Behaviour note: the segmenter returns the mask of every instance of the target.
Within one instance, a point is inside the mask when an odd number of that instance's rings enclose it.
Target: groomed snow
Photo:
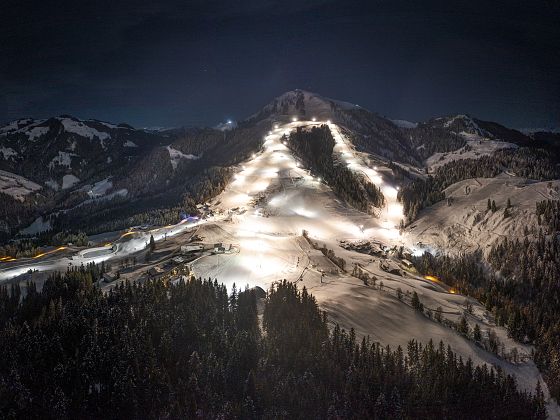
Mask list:
[[[234,282],[240,289],[246,285],[267,288],[275,281],[285,279],[306,287],[317,299],[332,321],[340,323],[344,328],[355,328],[358,336],[368,335],[383,344],[406,347],[406,343],[413,338],[423,342],[444,340],[464,359],[471,357],[474,363],[501,366],[504,372],[513,374],[522,388],[533,393],[537,380],[544,381],[530,357],[531,347],[514,342],[508,337],[504,328],[498,327],[480,304],[472,300],[474,312],[466,315],[470,325],[479,324],[484,332],[491,328],[498,336],[508,354],[515,347],[520,359],[516,364],[488,352],[450,329],[413,310],[409,305],[397,299],[396,291],[399,287],[409,303],[411,293],[416,291],[427,309],[434,310],[441,305],[445,319],[456,321],[464,312],[466,297],[456,294],[442,283],[425,279],[405,270],[400,260],[392,257],[382,258],[345,249],[340,246],[341,239],[349,242],[369,240],[389,248],[402,245],[412,249],[410,235],[401,235],[397,225],[402,216],[402,208],[396,200],[396,186],[388,184],[381,174],[386,168],[368,167],[363,155],[356,152],[335,124],[328,124],[336,142],[334,154],[351,169],[368,177],[384,191],[387,203],[376,218],[344,205],[322,181],[303,169],[286,146],[281,143],[281,136],[299,126],[308,126],[320,124],[304,121],[279,126],[265,137],[262,151],[241,165],[234,179],[219,196],[210,203],[216,215],[211,219],[165,227],[139,233],[131,240],[117,246],[117,250],[99,255],[90,249],[74,257],[73,263],[100,261],[127,255],[147,246],[149,235],[153,234],[156,241],[195,228],[204,243],[222,243],[233,248],[231,253],[203,256],[191,263],[192,272],[197,276],[215,278],[231,289]],[[346,273],[339,269],[319,251],[310,246],[301,234],[305,228],[312,240],[332,250],[346,261]],[[377,278],[377,288],[350,275],[355,263]],[[68,258],[33,267],[39,269],[66,268]],[[25,271],[30,267],[24,266],[0,273],[0,279],[6,279]]]
[[[196,234],[206,243],[220,242],[234,247],[238,252],[201,257],[191,264],[196,276],[215,278],[231,288],[234,283],[240,288],[257,286],[267,289],[274,281],[282,279],[297,282],[316,296],[321,307],[327,311],[331,319],[346,328],[354,328],[359,336],[369,335],[374,340],[395,347],[399,345],[405,348],[408,341],[413,338],[425,343],[432,339],[436,344],[442,339],[465,359],[470,356],[476,364],[485,363],[492,366],[501,366],[505,372],[515,375],[521,387],[531,392],[542,377],[530,357],[531,348],[515,342],[508,337],[505,329],[497,326],[481,305],[474,301],[473,315],[467,315],[469,325],[479,324],[484,334],[489,328],[496,332],[507,354],[515,347],[519,355],[519,363],[512,363],[486,351],[454,331],[420,314],[396,298],[396,289],[400,288],[409,301],[411,293],[416,291],[427,309],[434,310],[441,305],[446,319],[456,322],[464,312],[465,297],[452,293],[448,287],[405,271],[398,260],[384,259],[340,248],[340,241],[373,240],[388,247],[403,245],[413,249],[410,236],[400,236],[396,225],[402,217],[402,209],[396,201],[396,188],[385,183],[378,170],[367,166],[360,154],[356,153],[335,124],[328,124],[336,142],[334,153],[353,170],[363,173],[384,191],[388,203],[377,219],[342,205],[329,188],[300,167],[286,146],[280,142],[281,135],[300,125],[313,125],[309,122],[295,122],[280,127],[265,138],[264,151],[242,165],[233,182],[211,203],[218,214],[226,214],[233,208],[238,208],[225,219],[200,226]],[[318,251],[312,248],[300,234],[304,228],[319,245],[324,245],[346,260],[347,272],[343,272]],[[383,290],[364,285],[362,281],[348,274],[356,263],[384,283]],[[380,267],[386,264],[402,274],[391,274]]]

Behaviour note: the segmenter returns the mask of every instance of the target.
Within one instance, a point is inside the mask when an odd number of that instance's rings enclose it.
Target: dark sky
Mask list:
[[[227,118],[243,119],[281,93],[296,88],[307,89],[334,98],[351,101],[383,115],[416,121],[443,114],[466,113],[515,127],[560,127],[560,4],[557,0],[505,1],[352,1],[306,0],[275,2],[270,0],[218,1],[41,0],[2,0],[0,28],[0,122],[25,116],[44,117],[66,113],[85,118],[96,118],[116,122],[125,121],[137,126],[213,125]]]

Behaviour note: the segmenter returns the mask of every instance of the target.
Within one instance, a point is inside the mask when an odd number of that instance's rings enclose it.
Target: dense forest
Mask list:
[[[93,165],[97,172],[80,178],[87,188],[86,180],[92,183],[103,177],[111,178],[112,188],[107,196],[91,200],[84,188],[70,188],[54,192],[49,188],[44,188],[38,193],[30,195],[22,202],[0,192],[0,198],[7,204],[0,209],[0,244],[7,243],[21,228],[31,224],[36,217],[48,215],[54,232],[69,230],[82,231],[89,234],[120,229],[136,224],[157,224],[164,219],[166,223],[177,222],[178,209],[193,214],[195,210],[193,203],[203,203],[220,193],[228,182],[233,172],[232,166],[242,162],[262,146],[262,136],[270,128],[268,123],[258,124],[245,123],[234,129],[226,131],[207,129],[174,130],[160,138],[170,146],[155,145],[138,149],[144,152],[131,158],[124,164],[118,165],[107,172],[103,163]],[[181,158],[172,160],[170,148],[179,153],[196,155],[193,159]],[[40,183],[44,183],[45,176],[33,176]],[[129,152],[137,148],[124,148]],[[142,129],[134,132],[143,135]],[[118,191],[122,194],[111,194]]]
[[[477,178],[492,178],[505,171],[509,171],[516,176],[538,180],[560,179],[560,167],[553,163],[552,157],[549,152],[540,149],[520,148],[518,149],[504,149],[496,151],[490,156],[483,156],[477,159],[465,159],[453,161],[439,167],[425,179],[416,178],[401,188],[398,194],[398,198],[403,204],[404,213],[408,224],[415,220],[419,211],[445,198],[443,190],[455,183],[466,179]]]
[[[551,393],[556,399],[560,399],[560,314],[558,310],[560,306],[560,239],[557,235],[545,236],[541,230],[536,241],[505,240],[493,246],[488,256],[488,261],[494,274],[490,274],[485,270],[479,253],[453,257],[441,255],[436,256],[426,253],[421,257],[414,258],[417,267],[423,274],[435,274],[446,283],[479,300],[495,318],[497,324],[507,327],[509,335],[517,341],[535,344],[535,361],[544,374]]]
[[[353,331],[345,332],[337,326],[330,332],[325,314],[320,311],[314,298],[291,283],[281,282],[270,290],[265,300],[262,325],[259,321],[255,290],[233,291],[229,297],[224,286],[215,281],[190,279],[171,286],[154,280],[141,284],[122,284],[106,294],[93,285],[101,269],[89,266],[52,276],[39,291],[30,283],[24,293],[16,286],[0,288],[0,415],[4,418],[414,418],[545,418],[543,394],[538,388],[534,396],[517,390],[514,379],[502,372],[464,360],[443,344],[409,342],[407,349],[383,347],[366,339],[358,342]]]
[[[364,212],[373,213],[373,207],[382,207],[384,203],[384,198],[379,188],[367,180],[365,176],[354,173],[343,164],[335,163],[333,156],[333,149],[335,145],[335,141],[329,129],[325,124],[320,127],[314,127],[308,130],[298,127],[287,139],[288,146],[311,172],[319,175],[324,179],[336,194],[352,206]]]

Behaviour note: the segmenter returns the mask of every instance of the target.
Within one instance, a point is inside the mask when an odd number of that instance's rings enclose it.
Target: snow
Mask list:
[[[14,149],[7,147],[0,147],[0,152],[3,156],[4,161],[13,157],[17,157],[19,155],[18,154]]]
[[[405,120],[395,119],[391,119],[390,121],[398,127],[403,128],[409,129],[416,128],[418,125],[418,123]]]
[[[35,127],[25,133],[28,135],[29,140],[33,141],[49,132],[49,127],[37,126],[39,127]]]
[[[129,140],[128,140],[122,145],[125,147],[130,147],[134,148],[138,147],[135,143]]]
[[[214,128],[221,131],[226,131],[231,130],[237,127],[237,122],[229,120],[228,121],[217,124]]]
[[[11,173],[6,171],[0,170],[0,192],[7,194],[13,197],[18,200],[23,202],[25,196],[33,192],[41,189],[41,186],[19,175]]]
[[[503,174],[495,178],[478,178],[461,181],[450,186],[444,191],[446,196],[452,199],[451,207],[444,200],[420,212],[419,217],[408,230],[407,236],[412,243],[419,241],[450,253],[471,252],[480,249],[486,253],[492,244],[505,238],[523,240],[525,227],[530,228],[538,224],[535,212],[535,202],[547,199],[559,200],[560,196],[554,188],[560,188],[560,180],[550,181],[551,189],[548,182],[536,182]],[[487,210],[487,198],[493,199],[499,209],[494,213]],[[510,217],[504,218],[502,214],[509,198],[511,202]],[[466,187],[471,191],[466,195]]]
[[[51,229],[51,225],[50,220],[43,221],[43,217],[38,217],[33,223],[26,228],[21,230],[20,233],[24,235],[34,235],[41,232]]]
[[[68,168],[72,167],[71,166],[72,161],[72,157],[78,156],[76,154],[62,151],[59,151],[57,156],[54,157],[48,165],[50,169],[54,169],[55,165],[64,166]]]
[[[332,116],[334,106],[346,110],[355,109],[358,105],[342,101],[335,100],[318,95],[314,93],[302,90],[294,90],[285,93],[275,99],[263,108],[261,112],[268,113],[272,112],[297,117],[304,110],[306,118],[315,118],[319,120],[326,120]],[[296,104],[299,97],[302,97],[305,106],[305,110],[296,109]],[[258,113],[248,118],[254,118]]]
[[[497,327],[487,315],[481,305],[475,302],[473,315],[468,315],[471,327],[478,323],[484,332],[489,328],[495,331],[509,353],[515,346],[522,360],[516,365],[484,350],[451,329],[429,319],[395,298],[397,287],[408,297],[415,290],[426,307],[434,310],[441,305],[448,320],[457,321],[464,311],[463,304],[466,298],[449,292],[449,288],[408,272],[404,275],[391,274],[381,269],[381,262],[399,268],[399,260],[391,259],[385,260],[341,248],[340,241],[376,240],[388,247],[403,245],[412,249],[412,236],[400,234],[396,225],[402,217],[402,209],[396,201],[396,188],[385,183],[380,171],[367,166],[360,154],[356,153],[335,124],[329,124],[336,142],[334,153],[347,162],[350,169],[363,173],[384,190],[388,202],[377,220],[340,203],[329,188],[300,168],[288,149],[279,142],[280,135],[300,125],[311,125],[309,121],[284,125],[265,138],[264,151],[242,165],[234,180],[213,202],[214,211],[223,214],[236,207],[240,208],[225,219],[200,226],[197,233],[205,243],[220,242],[233,245],[238,251],[234,253],[201,257],[192,263],[192,269],[196,276],[216,278],[230,289],[234,283],[240,288],[258,286],[267,289],[272,282],[281,279],[297,282],[315,295],[322,309],[327,311],[331,320],[347,328],[354,328],[359,336],[369,335],[374,341],[404,348],[411,337],[425,343],[432,338],[436,344],[442,339],[464,358],[471,357],[475,363],[502,367],[505,372],[515,375],[521,387],[531,392],[542,377],[530,357],[531,348],[510,340],[504,328]],[[384,290],[380,291],[341,271],[318,251],[312,248],[300,235],[304,228],[312,239],[345,259],[350,271],[356,262],[384,282]],[[260,204],[255,206],[254,200],[260,197]],[[321,281],[321,271],[327,273]]]
[[[61,118],[60,120],[64,127],[67,132],[73,133],[91,139],[97,138],[102,141],[111,138],[110,134],[96,130],[96,129],[88,126],[80,121],[76,121],[72,119],[68,118]]]
[[[178,162],[182,159],[194,160],[199,158],[198,156],[190,154],[185,154],[180,151],[175,149],[170,146],[167,146],[166,149],[168,150],[170,157],[170,161],[174,171],[177,168]]]
[[[57,181],[51,179],[47,181],[46,180],[45,185],[46,185],[52,189],[56,191],[58,191],[60,188],[60,186]]]
[[[62,189],[66,189],[70,188],[81,181],[73,174],[68,174],[63,176],[62,185]]]
[[[29,125],[33,120],[31,119],[20,119],[11,122],[7,124],[2,127],[0,127],[0,135],[5,135],[17,131],[23,126]]]
[[[24,133],[28,136],[29,140],[34,140],[45,134],[49,131],[49,127],[38,126],[46,120],[21,119],[11,122],[3,127],[0,127],[0,136],[3,135],[19,133]]]
[[[212,219],[157,228],[119,245],[116,250],[99,255],[92,249],[83,251],[74,261],[97,262],[128,254],[145,248],[151,233],[157,241],[197,226],[197,234],[207,245],[219,242],[232,246],[232,253],[202,256],[190,264],[195,276],[215,278],[230,288],[235,283],[238,287],[257,286],[267,290],[274,281],[286,279],[308,289],[333,321],[348,329],[354,327],[358,337],[368,335],[374,340],[393,347],[406,345],[411,338],[421,342],[445,340],[463,358],[471,357],[474,363],[502,367],[504,372],[515,375],[520,387],[532,392],[541,375],[530,357],[532,347],[516,343],[508,337],[505,329],[497,326],[481,305],[473,301],[473,315],[467,314],[469,325],[479,324],[483,331],[494,330],[508,353],[515,347],[520,355],[519,363],[511,363],[499,356],[487,352],[451,329],[424,316],[396,298],[396,289],[401,288],[408,303],[412,292],[416,291],[425,307],[433,310],[439,306],[443,308],[445,318],[455,322],[463,314],[465,297],[454,293],[444,284],[425,279],[411,272],[405,271],[401,261],[390,254],[386,259],[342,248],[339,243],[370,240],[388,248],[402,246],[410,249],[417,239],[410,233],[400,234],[397,223],[402,219],[402,208],[396,200],[397,186],[390,184],[384,176],[386,168],[370,166],[364,154],[357,153],[336,124],[328,124],[336,143],[333,155],[352,170],[363,174],[382,189],[387,201],[378,218],[360,212],[341,203],[329,187],[300,167],[288,148],[280,142],[281,135],[300,126],[307,127],[324,123],[300,121],[282,125],[265,137],[262,151],[241,165],[233,181],[209,204],[216,215]],[[333,250],[337,256],[344,258],[348,272],[340,270],[302,237],[304,228],[312,240]],[[521,205],[525,188],[534,188],[546,196],[551,196],[552,192],[541,184],[518,185],[515,178],[500,180],[519,190],[519,195],[512,195],[512,205]],[[383,290],[369,286],[349,274],[355,263],[384,283]],[[462,213],[468,206],[459,201],[464,185],[449,187],[447,193],[456,198],[457,207],[451,210],[446,205],[445,214]],[[489,193],[496,195],[494,190],[480,191],[473,187],[469,198],[485,204]],[[19,267],[9,273],[0,271],[0,280],[15,275],[24,268]],[[182,153],[168,146],[170,158],[182,159]],[[64,268],[68,261],[51,262]],[[436,217],[434,229],[443,229]],[[534,202],[524,204],[534,210]],[[384,265],[398,273],[389,273]]]
[[[467,140],[467,145],[471,150],[466,150],[464,146],[456,151],[440,153],[442,152],[435,153],[425,161],[425,166],[428,167],[429,171],[433,171],[439,167],[453,161],[465,159],[475,159],[493,154],[497,150],[509,148],[517,148],[518,146],[512,143],[501,141],[493,140],[474,134],[463,132],[459,134]]]
[[[109,128],[114,129],[118,129],[119,127],[117,125],[110,123],[102,121],[96,120],[89,120],[89,121],[101,124]]]
[[[95,198],[103,196],[113,187],[113,185],[109,177],[97,182],[92,186],[87,186],[83,189],[87,189],[88,194],[91,198]]]

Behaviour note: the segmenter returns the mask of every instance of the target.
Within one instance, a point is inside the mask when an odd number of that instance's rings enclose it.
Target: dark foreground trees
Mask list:
[[[505,239],[492,247],[488,255],[488,262],[492,270],[485,269],[481,253],[470,254],[454,257],[442,255],[434,256],[426,253],[421,257],[416,257],[414,261],[420,272],[427,274],[436,274],[446,283],[479,300],[495,318],[497,324],[507,327],[510,336],[520,342],[535,344],[535,361],[543,373],[552,396],[560,399],[560,315],[558,310],[560,301],[560,237],[557,235],[546,237],[541,230],[534,242],[526,238],[522,241]],[[499,272],[499,275],[489,275],[488,272]]]
[[[442,344],[423,346],[411,340],[406,350],[385,348],[365,340],[357,342],[353,331],[344,332],[337,326],[329,332],[326,315],[319,311],[314,297],[286,282],[277,285],[268,293],[261,327],[258,320],[255,294],[252,290],[228,296],[224,286],[212,281],[192,280],[169,287],[158,281],[135,285],[122,285],[106,295],[91,285],[96,275],[91,269],[80,269],[50,278],[40,293],[30,284],[26,296],[20,300],[17,288],[1,290],[0,303],[0,417],[5,418],[401,418],[537,418],[543,415],[543,398],[535,398],[517,390],[513,378],[486,367],[475,367],[470,360],[463,360]]]

